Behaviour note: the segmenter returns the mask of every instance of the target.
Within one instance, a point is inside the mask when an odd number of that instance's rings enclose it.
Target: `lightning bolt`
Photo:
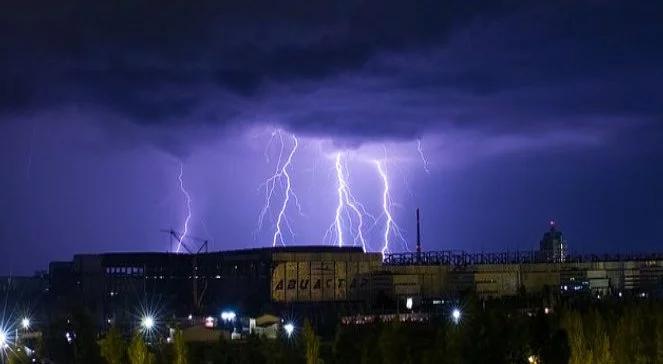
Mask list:
[[[367,212],[365,208],[354,196],[349,185],[347,177],[348,173],[346,165],[343,163],[341,153],[337,152],[335,159],[335,166],[337,181],[337,189],[338,203],[335,212],[334,220],[327,231],[323,240],[329,241],[335,235],[335,243],[341,247],[346,245],[343,228],[343,225],[346,220],[350,224],[349,231],[352,235],[354,230],[353,245],[360,244],[365,252],[367,248],[366,240],[364,236],[364,215],[375,222],[375,218],[371,214]],[[357,225],[353,230],[353,220],[356,220]],[[343,212],[345,212],[345,219],[343,217]]]
[[[284,177],[286,185],[284,195],[283,203],[277,217],[276,230],[273,236],[273,246],[276,246],[277,240],[284,246],[285,245],[281,228],[281,225],[284,220],[291,234],[294,235],[294,234],[285,215],[291,195],[293,197],[299,210],[302,211],[296,196],[292,191],[292,185],[290,176],[287,169],[292,164],[292,159],[298,148],[298,139],[292,134],[293,142],[293,146],[285,163],[284,163],[280,173]]]
[[[422,145],[422,140],[418,138],[417,143],[417,149],[423,164],[424,169],[427,174],[430,174],[429,163],[424,153]]]
[[[405,249],[409,250],[406,240],[402,234],[400,228],[394,220],[391,211],[393,205],[390,190],[389,180],[386,169],[384,166],[382,161],[376,160],[375,162],[376,168],[383,182],[382,204],[383,216],[386,218],[383,239],[383,246],[381,250],[383,257],[390,252],[390,235],[394,235],[402,242]]]
[[[189,223],[192,216],[191,201],[192,203],[191,197],[187,190],[185,189],[183,179],[184,170],[184,166],[182,162],[180,162],[180,172],[178,177],[180,190],[185,198],[185,202],[187,211],[187,215],[184,222],[183,231],[181,235],[178,240],[178,245],[176,251],[178,254],[181,250],[182,244],[187,236],[189,231]]]
[[[273,132],[267,148],[272,144],[275,137],[278,137],[280,144],[280,148],[275,170],[272,176],[259,186],[265,189],[265,203],[259,214],[258,223],[256,234],[262,229],[265,216],[271,211],[271,207],[277,185],[283,189],[283,201],[275,219],[275,229],[272,240],[272,246],[276,246],[278,242],[285,247],[283,229],[287,228],[291,236],[295,236],[290,224],[287,215],[287,209],[292,200],[301,216],[302,210],[298,198],[293,189],[291,177],[288,170],[292,163],[293,158],[297,151],[299,146],[299,142],[296,136],[291,134],[293,145],[284,161],[284,153],[286,144],[281,129]],[[265,155],[269,162],[269,157],[266,150]]]

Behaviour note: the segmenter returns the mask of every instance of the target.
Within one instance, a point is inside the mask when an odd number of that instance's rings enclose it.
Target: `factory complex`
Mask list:
[[[663,254],[638,255],[570,256],[561,234],[553,225],[540,242],[540,249],[532,252],[470,253],[452,251],[422,252],[419,244],[416,252],[384,255],[364,252],[360,247],[301,246],[251,249],[190,254],[160,253],[113,253],[75,256],[71,262],[51,262],[48,275],[49,296],[55,307],[70,307],[74,302],[88,309],[100,325],[110,320],[129,321],[136,315],[136,307],[144,307],[146,302],[175,317],[218,315],[223,309],[255,316],[268,312],[278,315],[289,312],[332,312],[344,314],[426,310],[439,303],[470,295],[487,300],[523,295],[532,295],[544,297],[570,295],[657,297],[663,289]]]

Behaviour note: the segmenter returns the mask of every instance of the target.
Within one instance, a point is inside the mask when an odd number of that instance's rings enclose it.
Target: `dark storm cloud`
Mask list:
[[[640,121],[661,117],[660,90],[663,51],[655,44],[663,36],[660,16],[663,6],[658,2],[602,2],[396,1],[292,2],[285,4],[258,2],[154,2],[148,1],[90,2],[69,0],[62,2],[28,1],[6,4],[0,17],[0,44],[5,60],[1,62],[0,112],[7,118],[24,112],[73,105],[121,118],[141,127],[175,129],[204,125],[232,126],[268,120],[301,133],[343,136],[357,139],[388,138],[410,138],[449,126],[517,133],[533,128],[586,127],[602,117],[631,117]],[[113,129],[116,118],[109,117],[108,125]]]

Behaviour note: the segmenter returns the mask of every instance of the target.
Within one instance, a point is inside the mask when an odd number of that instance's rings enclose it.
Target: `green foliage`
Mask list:
[[[645,346],[646,339],[645,336],[647,331],[642,320],[642,309],[634,307],[626,309],[618,321],[613,335],[614,357],[618,363],[627,362],[635,364],[643,364],[649,362],[646,357]]]
[[[174,353],[173,364],[188,364],[188,351],[186,342],[184,341],[183,332],[179,329],[175,331],[174,338]]]
[[[100,363],[102,360],[97,341],[97,333],[95,325],[90,314],[85,309],[78,309],[73,311],[71,322],[72,331],[75,335],[73,342],[73,364],[79,364]]]
[[[592,363],[603,364],[614,364],[614,360],[612,356],[610,345],[610,338],[603,318],[595,309],[586,317],[585,332],[585,340],[591,349],[592,357]]]
[[[659,328],[659,321],[663,315],[660,303],[621,303],[617,305],[595,305],[593,310],[582,308],[568,311],[562,317],[561,326],[567,336],[570,349],[570,363],[610,364],[621,363],[633,363],[637,364],[654,363],[663,363],[663,327]]]
[[[126,344],[120,332],[116,327],[112,327],[108,332],[105,338],[99,341],[101,356],[108,364],[125,364]]]
[[[7,364],[30,364],[31,362],[30,358],[27,355],[25,351],[19,348],[14,348],[8,352],[7,359]]]
[[[655,346],[655,352],[654,356],[655,358],[654,362],[657,364],[663,364],[663,313],[659,310],[657,313],[656,318],[655,341],[656,345]]]
[[[151,364],[155,362],[155,356],[149,350],[144,340],[142,335],[137,331],[133,336],[128,349],[129,364]]]
[[[314,331],[312,326],[307,319],[304,324],[303,334],[305,346],[306,364],[319,364],[320,362],[319,358],[320,352],[320,342]]]
[[[571,357],[568,364],[591,364],[592,360],[592,355],[590,346],[586,342],[582,319],[579,312],[575,311],[569,311],[562,317],[562,326],[567,333],[569,344],[571,351]]]
[[[527,363],[528,355],[536,355],[542,363],[558,364],[567,363],[597,364],[646,363],[663,364],[663,307],[661,303],[644,301],[624,302],[582,302],[563,307],[557,307],[549,314],[516,309],[508,305],[483,305],[469,299],[463,306],[463,319],[457,324],[443,317],[436,321],[421,323],[396,322],[337,327],[332,337],[321,335],[306,321],[294,337],[280,337],[275,340],[252,336],[240,341],[229,341],[222,338],[216,344],[198,343],[185,344],[182,331],[177,330],[172,344],[158,343],[148,347],[141,336],[135,334],[128,348],[117,331],[112,329],[99,344],[106,363],[154,364],[169,363],[179,364],[198,363],[231,364],[320,364],[324,363],[355,364],[404,364]],[[101,359],[83,361],[83,354],[94,356],[94,350],[89,349],[81,333],[86,332],[84,317],[67,325],[56,321],[45,331],[42,352],[56,363],[99,363]],[[80,330],[70,345],[64,339],[64,330]],[[18,357],[10,363],[22,364]]]

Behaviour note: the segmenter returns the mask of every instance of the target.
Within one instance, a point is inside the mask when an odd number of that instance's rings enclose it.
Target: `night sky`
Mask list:
[[[324,233],[332,226],[338,202],[337,153],[356,202],[365,206],[364,233],[369,250],[379,252],[384,242],[383,184],[376,160],[387,175],[391,200],[389,211],[411,249],[415,242],[415,208],[422,208],[424,248],[493,251],[535,248],[550,219],[556,219],[573,252],[663,251],[663,1],[478,1],[474,0],[380,1],[39,1],[1,1],[0,24],[0,274],[26,274],[78,253],[170,250],[168,237],[161,229],[183,230],[187,214],[187,196],[180,190],[179,173],[191,200],[190,234],[208,239],[213,250],[271,246],[286,183],[278,180],[261,229],[257,225],[265,199],[264,183],[278,168],[278,156],[283,144],[282,167],[297,137],[298,147],[287,169],[293,191],[282,227],[284,244],[334,244],[335,238]],[[357,222],[351,210],[341,211],[347,240]],[[390,251],[406,250],[392,228]]]

